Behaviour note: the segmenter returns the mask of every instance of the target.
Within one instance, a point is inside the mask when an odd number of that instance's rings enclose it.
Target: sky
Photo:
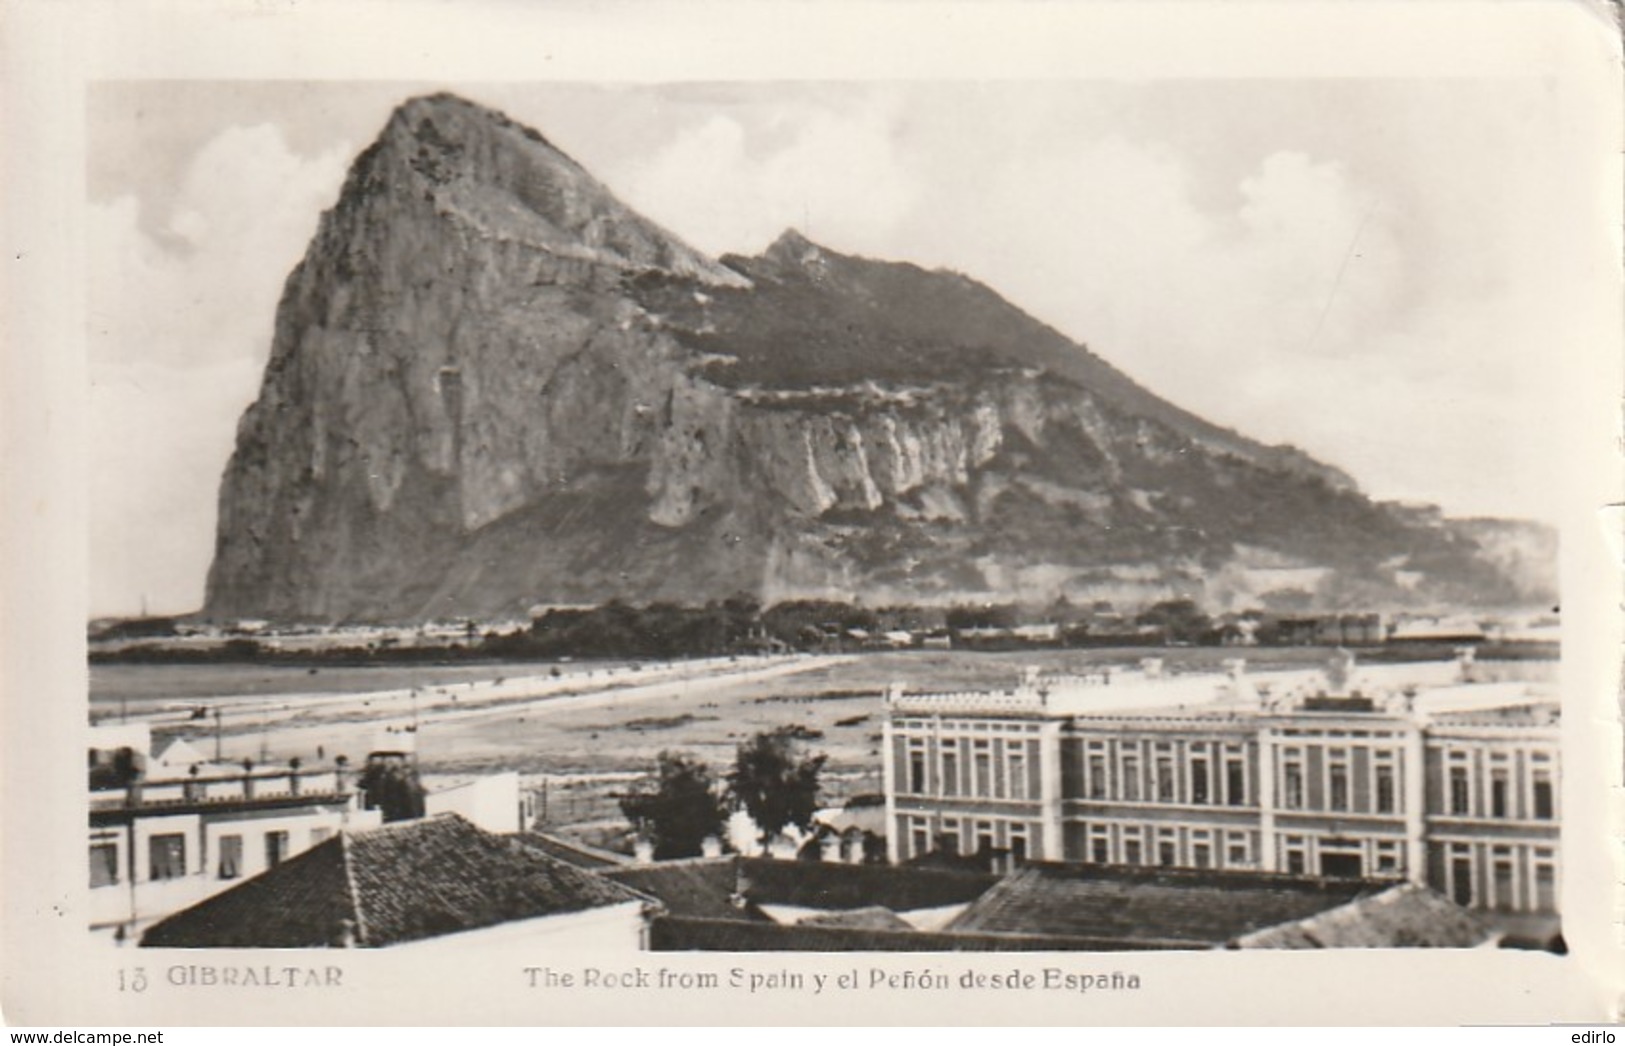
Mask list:
[[[978,279],[1180,406],[1266,442],[1291,443],[1350,472],[1371,496],[1437,503],[1451,514],[1551,518],[1564,490],[1554,416],[1582,361],[1594,282],[1595,139],[1550,81],[1531,79],[552,84],[103,82],[91,86],[87,115],[91,613],[183,612],[199,607],[213,544],[218,484],[269,352],[277,298],[353,160],[407,96],[448,88],[535,127],[637,209],[707,253],[756,253],[789,226],[834,250],[953,269]]]

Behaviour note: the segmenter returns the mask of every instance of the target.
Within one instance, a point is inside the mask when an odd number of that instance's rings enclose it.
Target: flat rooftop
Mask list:
[[[1138,669],[1042,679],[1003,690],[912,694],[906,688],[892,695],[887,704],[893,715],[999,715],[1049,718],[1166,715],[1181,717],[1257,715],[1264,700],[1282,701],[1289,709],[1328,690],[1325,671],[1312,668],[1277,670],[1246,670],[1238,679],[1220,671],[1158,676]],[[1489,712],[1499,708],[1556,705],[1555,690],[1550,683],[1538,680],[1462,682],[1460,665],[1450,662],[1356,665],[1347,683],[1346,692],[1374,699],[1374,710],[1381,714],[1389,698],[1408,690],[1414,693],[1414,711],[1431,716]],[[1478,718],[1485,723],[1507,721],[1490,716]]]

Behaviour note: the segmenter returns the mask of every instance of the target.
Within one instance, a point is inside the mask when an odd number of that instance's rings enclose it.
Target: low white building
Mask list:
[[[425,782],[428,791],[425,800],[426,816],[455,813],[482,829],[503,834],[509,834],[525,830],[534,816],[521,792],[519,774],[514,771]]]
[[[193,766],[203,767],[210,763],[210,759],[184,738],[176,738],[163,748],[153,759],[149,772],[156,776],[177,777],[187,774]]]
[[[89,922],[92,932],[114,942],[133,940],[148,925],[286,861],[343,830],[379,825],[381,813],[362,809],[350,775],[342,768],[311,770],[288,768],[256,770],[189,763],[186,770],[165,769],[139,746],[149,734],[145,724],[130,724],[111,734],[104,727],[92,735],[88,828]]]

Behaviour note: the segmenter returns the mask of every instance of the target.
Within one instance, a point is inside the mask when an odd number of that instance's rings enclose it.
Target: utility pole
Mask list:
[[[418,708],[418,688],[414,687],[410,690],[412,713],[412,731],[411,762],[413,767],[419,765],[418,751],[421,744],[420,727]]]
[[[214,760],[218,765],[222,760],[222,710],[217,704],[213,710],[215,723],[215,735]]]

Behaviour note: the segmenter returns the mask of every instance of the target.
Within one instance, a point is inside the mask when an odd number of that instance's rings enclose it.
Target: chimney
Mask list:
[[[1030,665],[1022,667],[1021,676],[1021,685],[1024,690],[1032,690],[1038,687],[1040,676],[1040,670],[1039,666]]]
[[[701,844],[702,856],[709,858],[716,858],[722,856],[722,845],[720,839],[714,835],[708,835],[702,840]]]
[[[841,839],[838,835],[831,833],[823,838],[820,842],[820,857],[822,861],[832,863],[839,863],[841,859]]]
[[[1353,652],[1338,647],[1328,662],[1326,667],[1327,695],[1333,697],[1348,697],[1355,664]]]
[[[634,841],[634,863],[640,865],[652,864],[654,859],[654,846],[652,840],[643,836],[639,836]]]
[[[745,873],[742,863],[735,860],[735,888],[729,899],[732,906],[739,909],[745,909],[749,903],[749,894],[753,884]]]
[[[341,754],[335,758],[334,776],[335,780],[335,791],[341,794],[347,793],[349,789],[349,769],[347,757]]]
[[[1156,657],[1141,658],[1140,666],[1145,678],[1149,680],[1158,680],[1162,678],[1164,659]]]
[[[144,781],[144,773],[138,771],[129,778],[126,785],[126,805],[130,807],[138,807],[143,803]]]
[[[147,762],[145,754],[127,746],[119,748],[114,756],[114,766],[126,787],[126,804],[131,807],[138,806],[142,803]]]
[[[900,700],[904,692],[904,687],[902,683],[898,682],[894,682],[887,685],[885,693],[885,702],[889,705],[894,704]]]
[[[1474,668],[1476,653],[1476,647],[1469,645],[1455,648],[1454,652],[1458,671],[1458,680],[1463,683],[1471,683],[1476,681]]]

